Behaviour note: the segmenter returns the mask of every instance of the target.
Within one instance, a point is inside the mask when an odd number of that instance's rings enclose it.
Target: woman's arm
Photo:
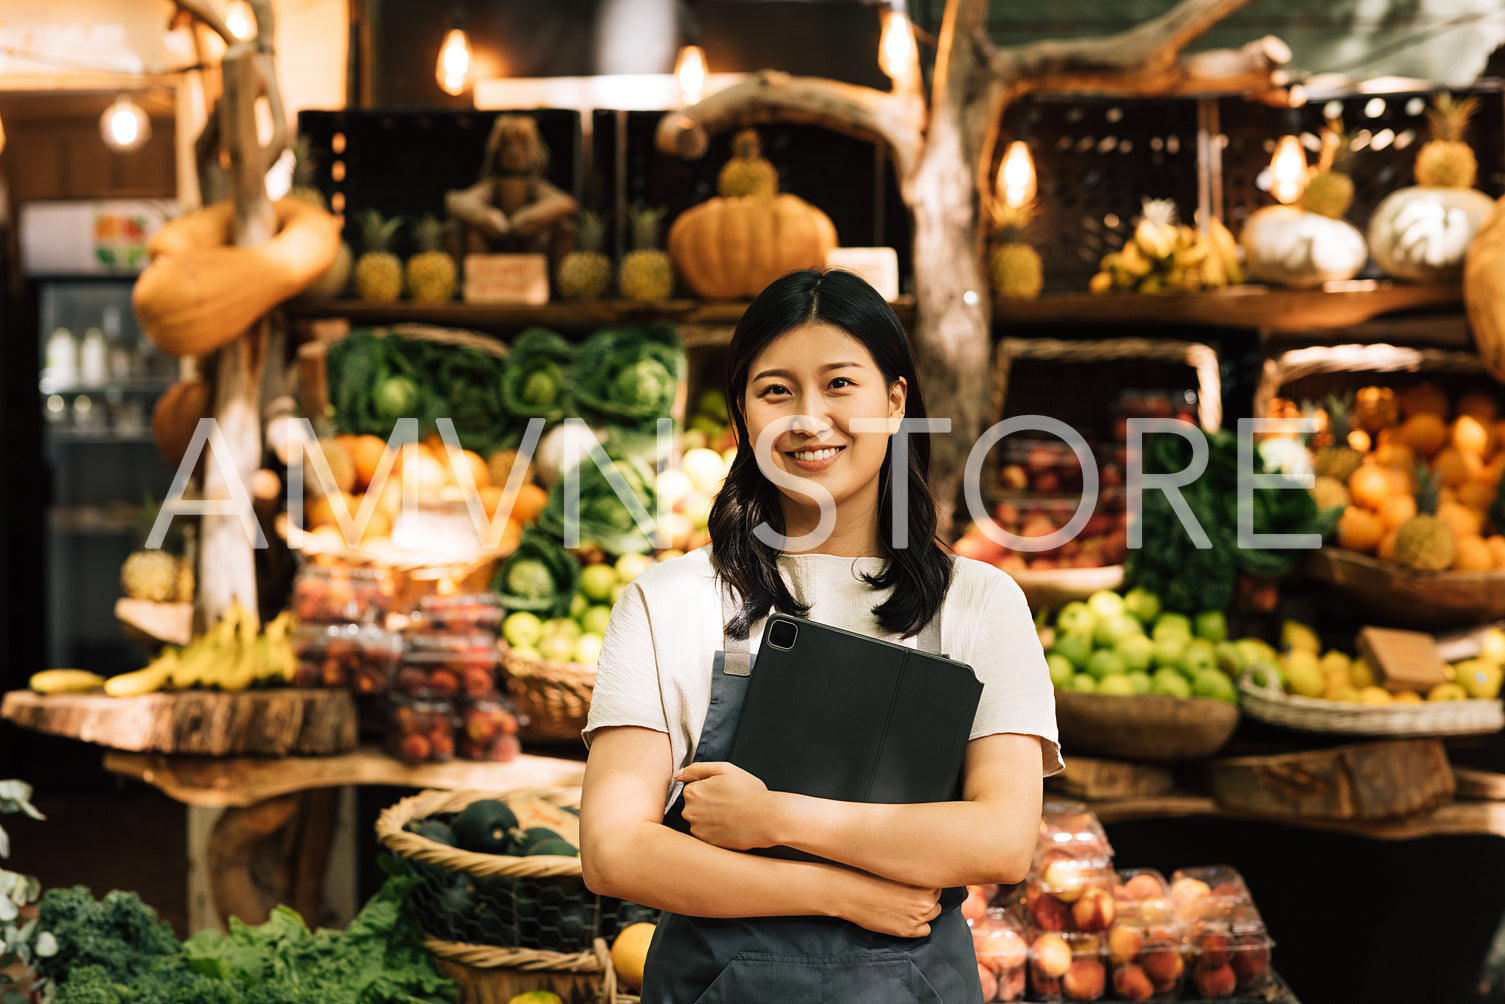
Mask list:
[[[1026,876],[1037,839],[1042,797],[1041,750],[1037,736],[998,733],[970,741],[965,754],[963,801],[917,804],[879,804],[842,802],[767,790],[755,777],[727,763],[692,764],[678,774],[685,787],[685,817],[696,837],[721,847],[739,849],[776,845],[789,846],[906,884],[937,886],[1019,882]]]
[[[708,917],[745,917],[815,915],[839,916],[874,931],[905,937],[928,935],[929,921],[939,914],[939,887],[913,887],[836,866],[781,860],[723,849],[663,825],[660,814],[672,767],[668,735],[639,727],[611,727],[595,731],[587,763],[581,805],[581,860],[585,885],[594,892],[685,915]]]

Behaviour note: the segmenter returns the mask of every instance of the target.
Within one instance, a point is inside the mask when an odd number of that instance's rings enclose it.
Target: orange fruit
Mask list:
[[[1385,532],[1376,548],[1375,554],[1379,559],[1393,562],[1398,534],[1395,529],[1390,529]]]
[[[1483,520],[1481,514],[1474,510],[1457,502],[1443,502],[1438,505],[1437,516],[1451,527],[1456,537],[1463,535],[1477,535],[1481,532]]]
[[[504,496],[503,489],[492,485],[487,485],[479,489],[481,502],[488,519],[493,519]]]
[[[521,488],[513,505],[512,517],[523,524],[528,524],[534,521],[545,505],[548,497],[544,489],[533,483],[526,483]]]
[[[1497,491],[1497,486],[1489,481],[1484,475],[1470,479],[1456,489],[1457,500],[1462,504],[1480,511],[1485,511],[1493,504]]]
[[[1449,410],[1449,401],[1447,395],[1440,389],[1426,382],[1407,387],[1396,395],[1403,413],[1409,418],[1419,414],[1432,414],[1440,419],[1445,418]]]
[[[1369,453],[1372,444],[1370,434],[1362,429],[1351,429],[1347,436],[1346,441],[1348,446],[1362,453]]]
[[[452,483],[445,465],[425,451],[418,451],[405,456],[401,473],[402,489],[418,497],[439,495],[440,490]]]
[[[1505,453],[1500,453],[1485,464],[1479,478],[1492,485],[1499,485],[1502,477],[1505,473]]]
[[[1383,500],[1392,492],[1391,478],[1385,473],[1387,469],[1374,465],[1365,465],[1358,468],[1350,477],[1348,485],[1350,496],[1354,503],[1373,509],[1378,509]]]
[[[399,476],[391,476],[385,483],[377,499],[377,507],[387,514],[389,522],[394,522],[402,508],[403,498],[402,482]]]
[[[1432,471],[1437,477],[1439,484],[1456,489],[1476,473],[1482,473],[1482,464],[1477,456],[1471,456],[1455,447],[1450,446],[1438,451],[1432,461]]]
[[[1382,468],[1392,494],[1414,494],[1417,486],[1414,476],[1407,470],[1391,467]]]
[[[1495,421],[1498,416],[1498,404],[1494,397],[1486,393],[1478,391],[1474,391],[1462,395],[1457,402],[1456,411],[1458,415],[1472,417],[1481,424],[1487,425]]]
[[[378,505],[374,507],[361,539],[360,543],[364,544],[377,539],[390,537],[393,519],[380,504],[378,499]]]
[[[1432,412],[1419,412],[1408,417],[1399,429],[1399,439],[1418,454],[1429,457],[1443,447],[1449,436],[1447,425],[1442,418]]]
[[[1339,546],[1352,550],[1367,553],[1374,551],[1384,533],[1384,527],[1377,516],[1371,512],[1356,506],[1349,506],[1344,511],[1337,524],[1336,533]]]
[[[371,483],[386,452],[386,445],[378,436],[366,434],[352,437],[348,447],[356,469],[356,488],[363,490]]]
[[[476,453],[465,449],[462,453],[465,462],[469,465],[472,477],[477,488],[483,488],[491,485],[492,481],[488,466],[485,460]]]
[[[1462,534],[1455,539],[1455,555],[1453,571],[1480,571],[1494,567],[1493,553],[1484,540],[1476,534]]]
[[[1393,441],[1383,442],[1373,451],[1373,461],[1381,465],[1395,467],[1408,471],[1413,470],[1417,464],[1416,453],[1404,443]]]
[[[1495,420],[1490,426],[1491,432],[1491,440],[1494,444],[1497,450],[1505,447],[1505,419]]]
[[[1414,496],[1407,494],[1394,494],[1384,499],[1379,508],[1378,513],[1382,525],[1388,530],[1392,531],[1397,529],[1403,523],[1416,514],[1417,510]]]
[[[1505,536],[1498,535],[1494,535],[1486,539],[1486,543],[1490,548],[1493,561],[1495,567],[1505,568]]]
[[[432,433],[421,441],[421,445],[426,448],[429,453],[436,458],[443,459],[446,453],[446,446],[440,436],[436,433]]]
[[[656,928],[656,924],[645,922],[630,924],[619,932],[613,942],[610,950],[611,960],[618,979],[630,993],[636,993],[641,987],[648,948]]]
[[[1451,435],[1452,446],[1462,453],[1480,459],[1486,454],[1490,439],[1490,428],[1472,416],[1465,414],[1459,416],[1453,423]]]
[[[512,468],[517,458],[517,450],[502,450],[493,453],[486,459],[491,483],[500,487],[506,485]]]

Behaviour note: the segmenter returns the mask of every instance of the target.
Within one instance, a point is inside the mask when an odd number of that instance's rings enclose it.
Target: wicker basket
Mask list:
[[[1505,570],[1499,569],[1468,572],[1415,572],[1378,558],[1334,547],[1325,547],[1309,555],[1302,566],[1306,574],[1341,591],[1395,625],[1429,629],[1472,625],[1505,617]]]
[[[1239,723],[1239,707],[1228,702],[1201,697],[1179,698],[1159,694],[1125,695],[1085,694],[1058,690],[1055,695],[1057,718],[1062,746],[1072,751],[1132,760],[1171,762],[1204,758],[1217,751],[1228,741]]]
[[[1352,380],[1344,375],[1356,373],[1385,374],[1424,372],[1478,378],[1481,384],[1487,382],[1483,365],[1475,353],[1427,348],[1414,348],[1375,343],[1308,347],[1289,351],[1264,361],[1253,404],[1253,413],[1257,418],[1269,415],[1272,401],[1288,386],[1298,381],[1306,381],[1300,397],[1314,399],[1352,386]]]
[[[640,997],[629,993],[620,987],[607,943],[602,939],[596,939],[594,946],[603,971],[597,992],[596,1004],[640,1004]]]
[[[1318,699],[1286,694],[1270,686],[1268,680],[1256,681],[1249,673],[1240,678],[1241,706],[1246,715],[1268,723],[1307,732],[1384,736],[1430,736],[1491,733],[1505,727],[1505,707],[1500,700],[1475,699],[1451,701],[1429,701],[1417,704],[1372,705]]]
[[[503,642],[501,646],[502,663],[510,679],[509,690],[520,717],[520,736],[524,741],[543,742],[579,742],[587,720],[596,674],[594,665],[521,656]]]
[[[626,915],[622,908],[644,909],[594,896],[584,886],[578,857],[541,855],[517,857],[473,853],[433,841],[404,829],[408,822],[459,811],[480,798],[501,798],[518,812],[520,825],[549,825],[545,809],[575,804],[579,789],[531,789],[499,794],[479,791],[426,791],[402,800],[382,812],[375,826],[380,844],[412,865],[425,881],[410,893],[406,908],[416,912],[425,926],[425,944],[442,971],[462,984],[461,1004],[505,1004],[514,994],[533,989],[551,990],[568,1002],[588,1004],[596,998],[603,970],[594,940],[612,936],[621,923],[644,918]],[[470,930],[487,925],[470,917],[456,923],[443,897],[460,874],[489,885],[486,905],[506,907],[492,912],[488,931],[516,944],[487,944],[443,938],[431,933],[443,924]],[[570,933],[580,947],[578,951],[554,951],[541,946],[562,932],[570,915],[581,920]],[[548,929],[552,922],[559,926],[553,936]]]
[[[1125,568],[1121,564],[1093,568],[1015,569],[1008,573],[1020,587],[1031,610],[1056,609],[1071,601],[1082,600],[1101,590],[1117,590],[1124,584]]]

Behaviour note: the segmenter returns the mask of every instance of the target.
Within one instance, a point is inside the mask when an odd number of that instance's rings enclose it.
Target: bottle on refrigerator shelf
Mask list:
[[[95,387],[103,386],[107,380],[107,347],[103,332],[98,328],[89,328],[86,332],[79,351],[79,375],[82,383]]]
[[[71,384],[76,382],[78,374],[78,346],[72,334],[67,328],[59,327],[53,331],[46,344],[44,376],[52,386]]]

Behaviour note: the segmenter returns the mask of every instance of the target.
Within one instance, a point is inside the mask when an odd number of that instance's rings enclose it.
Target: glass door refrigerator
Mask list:
[[[151,410],[157,398],[176,379],[177,362],[156,349],[140,330],[131,307],[132,284],[145,262],[145,243],[174,208],[164,201],[101,201],[24,203],[19,212],[19,242],[40,367],[35,380],[41,432],[41,566],[37,590],[46,666],[84,668],[105,675],[140,667],[144,653],[125,637],[112,611],[121,591],[120,566],[144,538],[143,504],[162,500],[174,473],[158,453],[151,434]]]

